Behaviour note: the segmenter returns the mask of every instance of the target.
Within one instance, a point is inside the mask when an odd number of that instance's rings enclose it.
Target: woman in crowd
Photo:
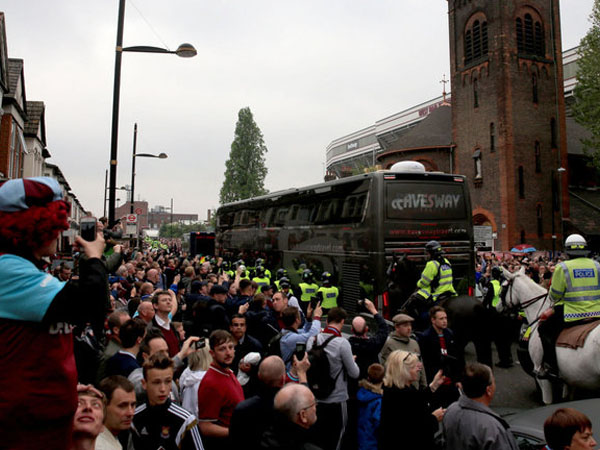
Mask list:
[[[436,375],[428,387],[422,390],[418,390],[412,386],[413,382],[418,380],[423,367],[418,355],[401,350],[396,350],[389,355],[386,363],[381,414],[380,437],[380,450],[401,448],[426,450],[435,448],[434,443],[434,436],[444,415],[444,409],[439,408],[432,412],[428,402],[432,393],[445,381],[441,369]]]
[[[198,413],[198,388],[212,361],[212,358],[209,352],[208,339],[203,339],[205,345],[188,356],[188,366],[183,372],[180,378],[179,383],[181,391],[181,395],[182,407],[197,417]],[[197,342],[203,342],[201,340]]]
[[[544,424],[544,434],[548,445],[544,448],[551,450],[576,450],[595,449],[597,444],[593,437],[591,421],[586,415],[572,408],[558,408],[551,416],[547,418]]]

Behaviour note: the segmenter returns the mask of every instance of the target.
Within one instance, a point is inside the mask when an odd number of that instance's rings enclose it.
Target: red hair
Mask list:
[[[0,212],[0,250],[7,252],[19,254],[29,254],[32,250],[40,248],[57,238],[60,232],[69,228],[68,217],[71,205],[61,199],[42,206],[32,206],[26,210],[14,212]]]

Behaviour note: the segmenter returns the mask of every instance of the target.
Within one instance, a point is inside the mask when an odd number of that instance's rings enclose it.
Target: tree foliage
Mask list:
[[[163,223],[159,230],[159,237],[164,238],[182,238],[186,235],[191,232],[200,231],[208,231],[208,227],[203,223],[199,222],[188,224],[176,223]]]
[[[575,89],[575,95],[576,101],[573,108],[573,114],[576,121],[591,132],[591,137],[582,140],[586,154],[592,158],[593,165],[600,171],[600,0],[595,0],[592,12],[590,16],[591,28],[581,42],[578,52],[580,56],[577,74],[578,83]]]
[[[231,150],[226,165],[225,178],[220,193],[220,200],[221,204],[266,194],[267,192],[264,187],[264,180],[267,174],[267,169],[264,163],[264,156],[267,150],[262,133],[255,122],[250,107],[240,109],[237,120],[234,140],[231,145]]]

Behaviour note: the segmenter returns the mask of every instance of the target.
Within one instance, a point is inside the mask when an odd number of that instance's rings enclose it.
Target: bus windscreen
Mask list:
[[[388,219],[415,220],[464,220],[467,216],[464,185],[452,183],[425,183],[387,182],[386,187],[386,215]]]

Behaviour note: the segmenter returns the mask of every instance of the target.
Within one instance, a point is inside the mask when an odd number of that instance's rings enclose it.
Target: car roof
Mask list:
[[[546,406],[509,415],[503,417],[510,425],[511,430],[516,434],[527,435],[545,441],[544,437],[543,426],[545,421],[556,409],[563,408],[572,408],[581,412],[587,416],[592,423],[592,428],[596,433],[600,432],[600,398],[598,398],[560,403]]]

